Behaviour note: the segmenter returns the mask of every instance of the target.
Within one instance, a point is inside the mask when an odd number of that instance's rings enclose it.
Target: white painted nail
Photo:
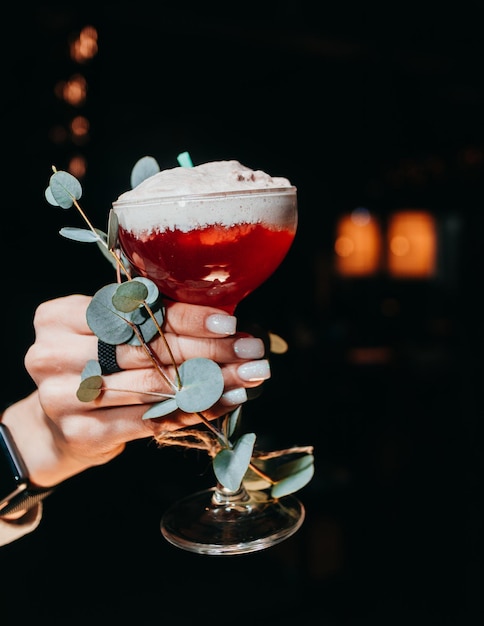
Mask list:
[[[234,316],[219,314],[212,314],[206,318],[206,327],[208,331],[223,335],[233,335],[236,331],[237,318]]]
[[[256,359],[260,358],[264,356],[265,349],[264,344],[262,340],[258,338],[240,338],[234,342],[233,348],[236,355],[241,358],[245,358]]]
[[[238,374],[242,380],[249,382],[259,381],[268,379],[271,375],[269,363],[267,360],[259,360],[245,363],[239,366],[237,370]]]
[[[230,406],[238,405],[243,403],[247,401],[247,393],[244,387],[232,389],[226,392],[221,396],[220,401],[223,405]]]

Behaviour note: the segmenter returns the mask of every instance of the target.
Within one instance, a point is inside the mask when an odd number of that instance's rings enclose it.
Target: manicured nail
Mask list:
[[[239,376],[244,380],[248,382],[260,381],[268,379],[271,375],[269,363],[267,360],[259,360],[246,363],[240,365],[237,371]]]
[[[256,359],[260,358],[264,356],[265,349],[264,344],[262,340],[258,338],[240,338],[234,342],[233,348],[236,355],[241,358],[247,358]]]
[[[234,334],[236,330],[237,318],[234,316],[219,314],[212,314],[206,318],[206,327],[208,331],[223,335],[230,335]]]
[[[247,393],[244,387],[232,389],[226,392],[221,396],[220,401],[223,405],[230,406],[238,405],[243,403],[247,401]]]

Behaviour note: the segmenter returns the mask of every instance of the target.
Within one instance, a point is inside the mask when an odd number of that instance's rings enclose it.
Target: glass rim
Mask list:
[[[148,197],[137,200],[117,200],[112,203],[113,208],[118,207],[123,207],[135,205],[147,205],[160,204],[184,201],[209,199],[210,200],[243,197],[252,196],[250,197],[272,195],[296,195],[297,189],[294,185],[289,187],[279,187],[219,192],[214,192],[195,194],[185,194],[169,196],[152,197]]]

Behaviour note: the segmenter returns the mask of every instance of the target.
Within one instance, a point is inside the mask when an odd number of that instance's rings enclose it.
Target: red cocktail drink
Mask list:
[[[278,267],[290,248],[296,234],[297,222],[296,188],[286,178],[272,177],[260,170],[252,170],[233,160],[207,163],[194,167],[179,167],[149,175],[137,184],[135,175],[132,191],[122,194],[113,205],[115,220],[120,246],[135,274],[151,279],[158,287],[162,295],[189,304],[211,305],[233,314],[238,303],[268,278]],[[268,547],[292,535],[301,526],[305,514],[303,505],[288,492],[269,498],[265,490],[249,491],[242,480],[226,485],[217,471],[217,483],[214,488],[200,491],[177,502],[164,514],[161,523],[162,534],[174,545],[201,554],[241,554]],[[232,444],[227,413],[224,417],[217,458],[224,465],[231,450],[237,465],[249,460],[240,460],[256,437],[249,433],[242,445]],[[238,419],[238,408],[229,414]]]
[[[122,250],[137,273],[154,281],[164,295],[175,300],[196,304],[210,305],[233,312],[237,304],[271,275],[279,265],[287,253],[295,236],[297,224],[296,188],[289,188],[172,198],[164,198],[154,201],[125,204],[115,202],[113,206],[119,222],[119,239]]]

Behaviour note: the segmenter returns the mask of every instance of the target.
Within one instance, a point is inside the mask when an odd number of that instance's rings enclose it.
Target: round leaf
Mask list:
[[[101,376],[102,372],[101,367],[98,361],[93,359],[88,361],[85,366],[81,374],[81,380],[91,377],[96,376]]]
[[[112,297],[118,286],[117,282],[105,286],[96,292],[88,306],[86,313],[87,323],[94,334],[103,341],[110,344],[115,345],[126,343],[130,340],[134,332],[126,321],[127,317],[115,309],[112,303]]]
[[[119,284],[112,297],[112,302],[116,310],[126,313],[132,312],[140,307],[143,303],[148,294],[148,289],[142,282],[135,280],[131,280],[123,283]]]
[[[174,398],[171,398],[155,404],[150,407],[143,415],[142,419],[152,419],[165,416],[174,411],[178,408],[176,402]]]
[[[48,203],[54,206],[59,206],[58,202],[54,198],[51,190],[48,186],[45,190],[44,194],[46,199]]]
[[[78,180],[70,174],[64,171],[58,171],[51,176],[49,184],[52,196],[56,202],[60,207],[65,209],[69,208],[73,205],[73,201],[81,198],[82,194],[82,188]]]
[[[299,471],[283,479],[273,486],[271,490],[271,495],[276,499],[295,492],[305,486],[312,478],[314,474],[314,465],[312,462]]]
[[[233,449],[223,449],[216,455],[213,461],[213,467],[217,480],[226,488],[235,491],[239,488],[250,462],[256,438],[255,433],[246,433],[238,440]]]
[[[94,233],[88,229],[84,229],[73,227],[63,227],[59,232],[63,237],[80,242],[99,242],[102,238]]]
[[[148,343],[150,341],[158,334],[158,328],[151,318],[152,317],[146,315],[141,319],[142,314],[146,313],[146,309],[142,308],[133,312],[131,315],[131,319],[137,326],[143,338],[144,342]],[[160,308],[153,312],[159,327],[161,327],[164,320],[164,309]],[[131,345],[140,345],[137,335],[133,333],[133,335],[127,343]],[[137,321],[139,319],[142,321]]]
[[[103,381],[101,376],[92,376],[83,380],[82,380],[80,384],[76,394],[78,399],[82,402],[90,402],[96,399],[101,393]]]
[[[131,188],[133,189],[146,179],[159,172],[160,168],[158,162],[153,157],[149,156],[145,156],[138,160],[134,166],[132,170],[130,180],[131,184]]]
[[[176,394],[176,401],[179,408],[188,413],[200,412],[206,410],[215,404],[219,399],[222,394],[224,386],[224,381],[222,371],[219,365],[210,359],[199,357],[188,360],[181,364],[179,371],[182,383],[182,387]]]

